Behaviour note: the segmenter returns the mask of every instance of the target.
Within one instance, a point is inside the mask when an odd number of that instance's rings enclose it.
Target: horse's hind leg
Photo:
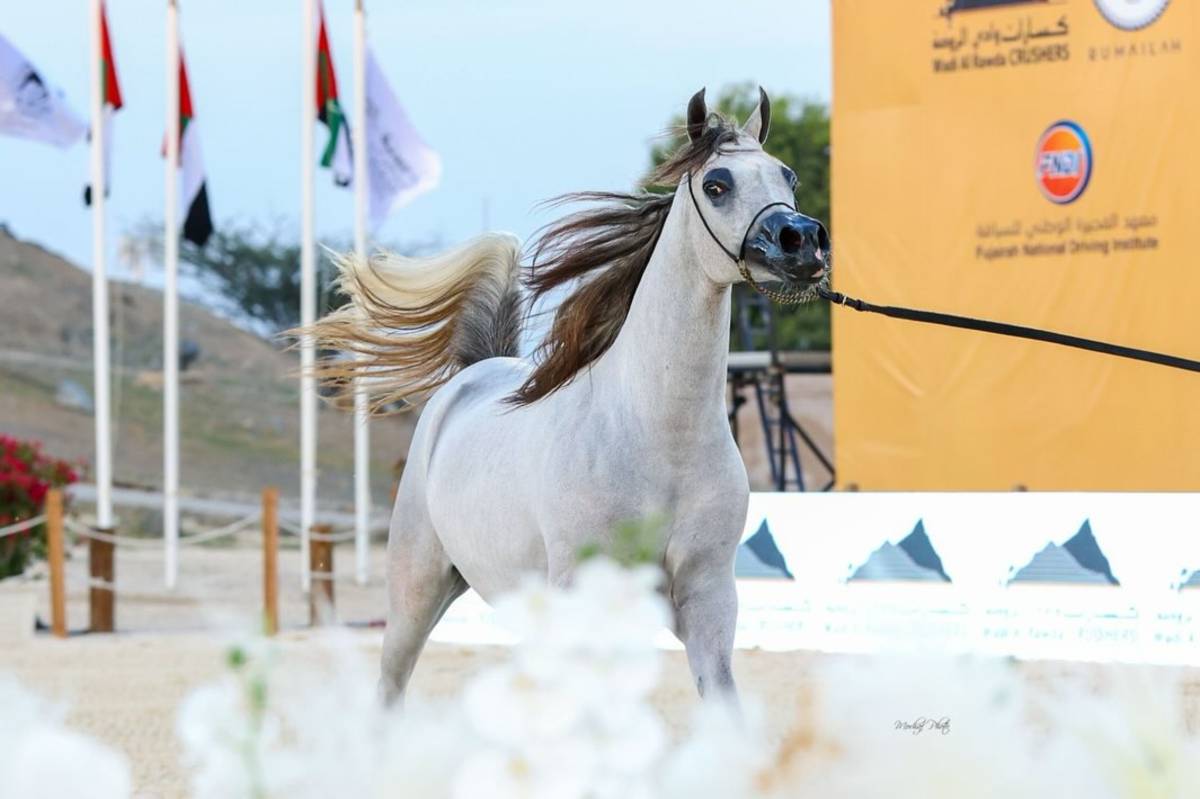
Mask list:
[[[394,513],[389,539],[387,559],[389,608],[382,653],[380,695],[389,704],[402,699],[413,669],[431,631],[451,603],[466,590],[467,585],[444,551],[423,507],[423,501],[413,502],[399,497]]]

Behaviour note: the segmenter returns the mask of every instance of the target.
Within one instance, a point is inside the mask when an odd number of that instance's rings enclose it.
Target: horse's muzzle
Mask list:
[[[765,216],[758,224],[758,229],[752,232],[746,244],[745,258],[753,265],[759,266],[782,280],[793,283],[814,282],[822,278],[827,267],[829,251],[829,237],[825,228],[819,221],[794,211],[782,210]]]

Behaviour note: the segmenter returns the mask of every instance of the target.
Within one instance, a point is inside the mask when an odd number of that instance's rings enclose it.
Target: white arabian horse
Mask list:
[[[354,352],[359,358],[323,361],[318,372],[349,392],[356,378],[365,378],[379,408],[399,400],[429,397],[418,421],[396,499],[388,542],[388,613],[382,660],[381,692],[388,701],[401,697],[427,637],[445,610],[470,586],[486,600],[514,588],[524,573],[539,572],[552,584],[569,583],[582,548],[605,544],[619,522],[656,515],[667,520],[660,549],[666,591],[699,693],[735,694],[731,663],[737,608],[733,563],[748,508],[748,477],[728,424],[725,392],[732,284],[743,279],[780,284],[791,298],[809,297],[826,277],[828,238],[821,224],[793,210],[795,173],[762,149],[770,124],[766,93],[743,128],[707,111],[703,89],[688,103],[688,141],[650,178],[653,185],[675,186],[674,194],[582,193],[564,198],[593,204],[548,228],[534,246],[524,282],[536,297],[558,286],[577,286],[558,306],[549,334],[533,360],[514,357],[525,314],[518,241],[507,235],[484,235],[450,252],[423,259],[379,254],[366,261],[342,259],[340,285],[353,301],[307,330],[320,347]]]

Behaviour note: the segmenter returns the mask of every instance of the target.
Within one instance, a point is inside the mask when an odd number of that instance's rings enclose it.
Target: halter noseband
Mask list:
[[[773,207],[782,206],[794,212],[797,210],[789,203],[780,201],[766,204],[753,216],[742,238],[739,250],[736,254],[725,246],[710,227],[695,196],[692,184],[692,176],[690,172],[686,176],[689,193],[695,209],[706,231],[721,250],[733,260],[743,279],[757,292],[776,303],[789,305],[801,303],[808,297],[808,287],[783,292],[768,288],[756,282],[751,275],[744,256],[749,236],[762,214]]]

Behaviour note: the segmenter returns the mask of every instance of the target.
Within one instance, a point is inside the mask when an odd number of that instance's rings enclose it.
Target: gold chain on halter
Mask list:
[[[809,287],[804,287],[787,291],[779,291],[765,287],[753,279],[744,259],[739,259],[736,263],[739,271],[744,280],[758,293],[779,304],[788,305],[797,305],[813,297],[806,297],[809,293]]]

